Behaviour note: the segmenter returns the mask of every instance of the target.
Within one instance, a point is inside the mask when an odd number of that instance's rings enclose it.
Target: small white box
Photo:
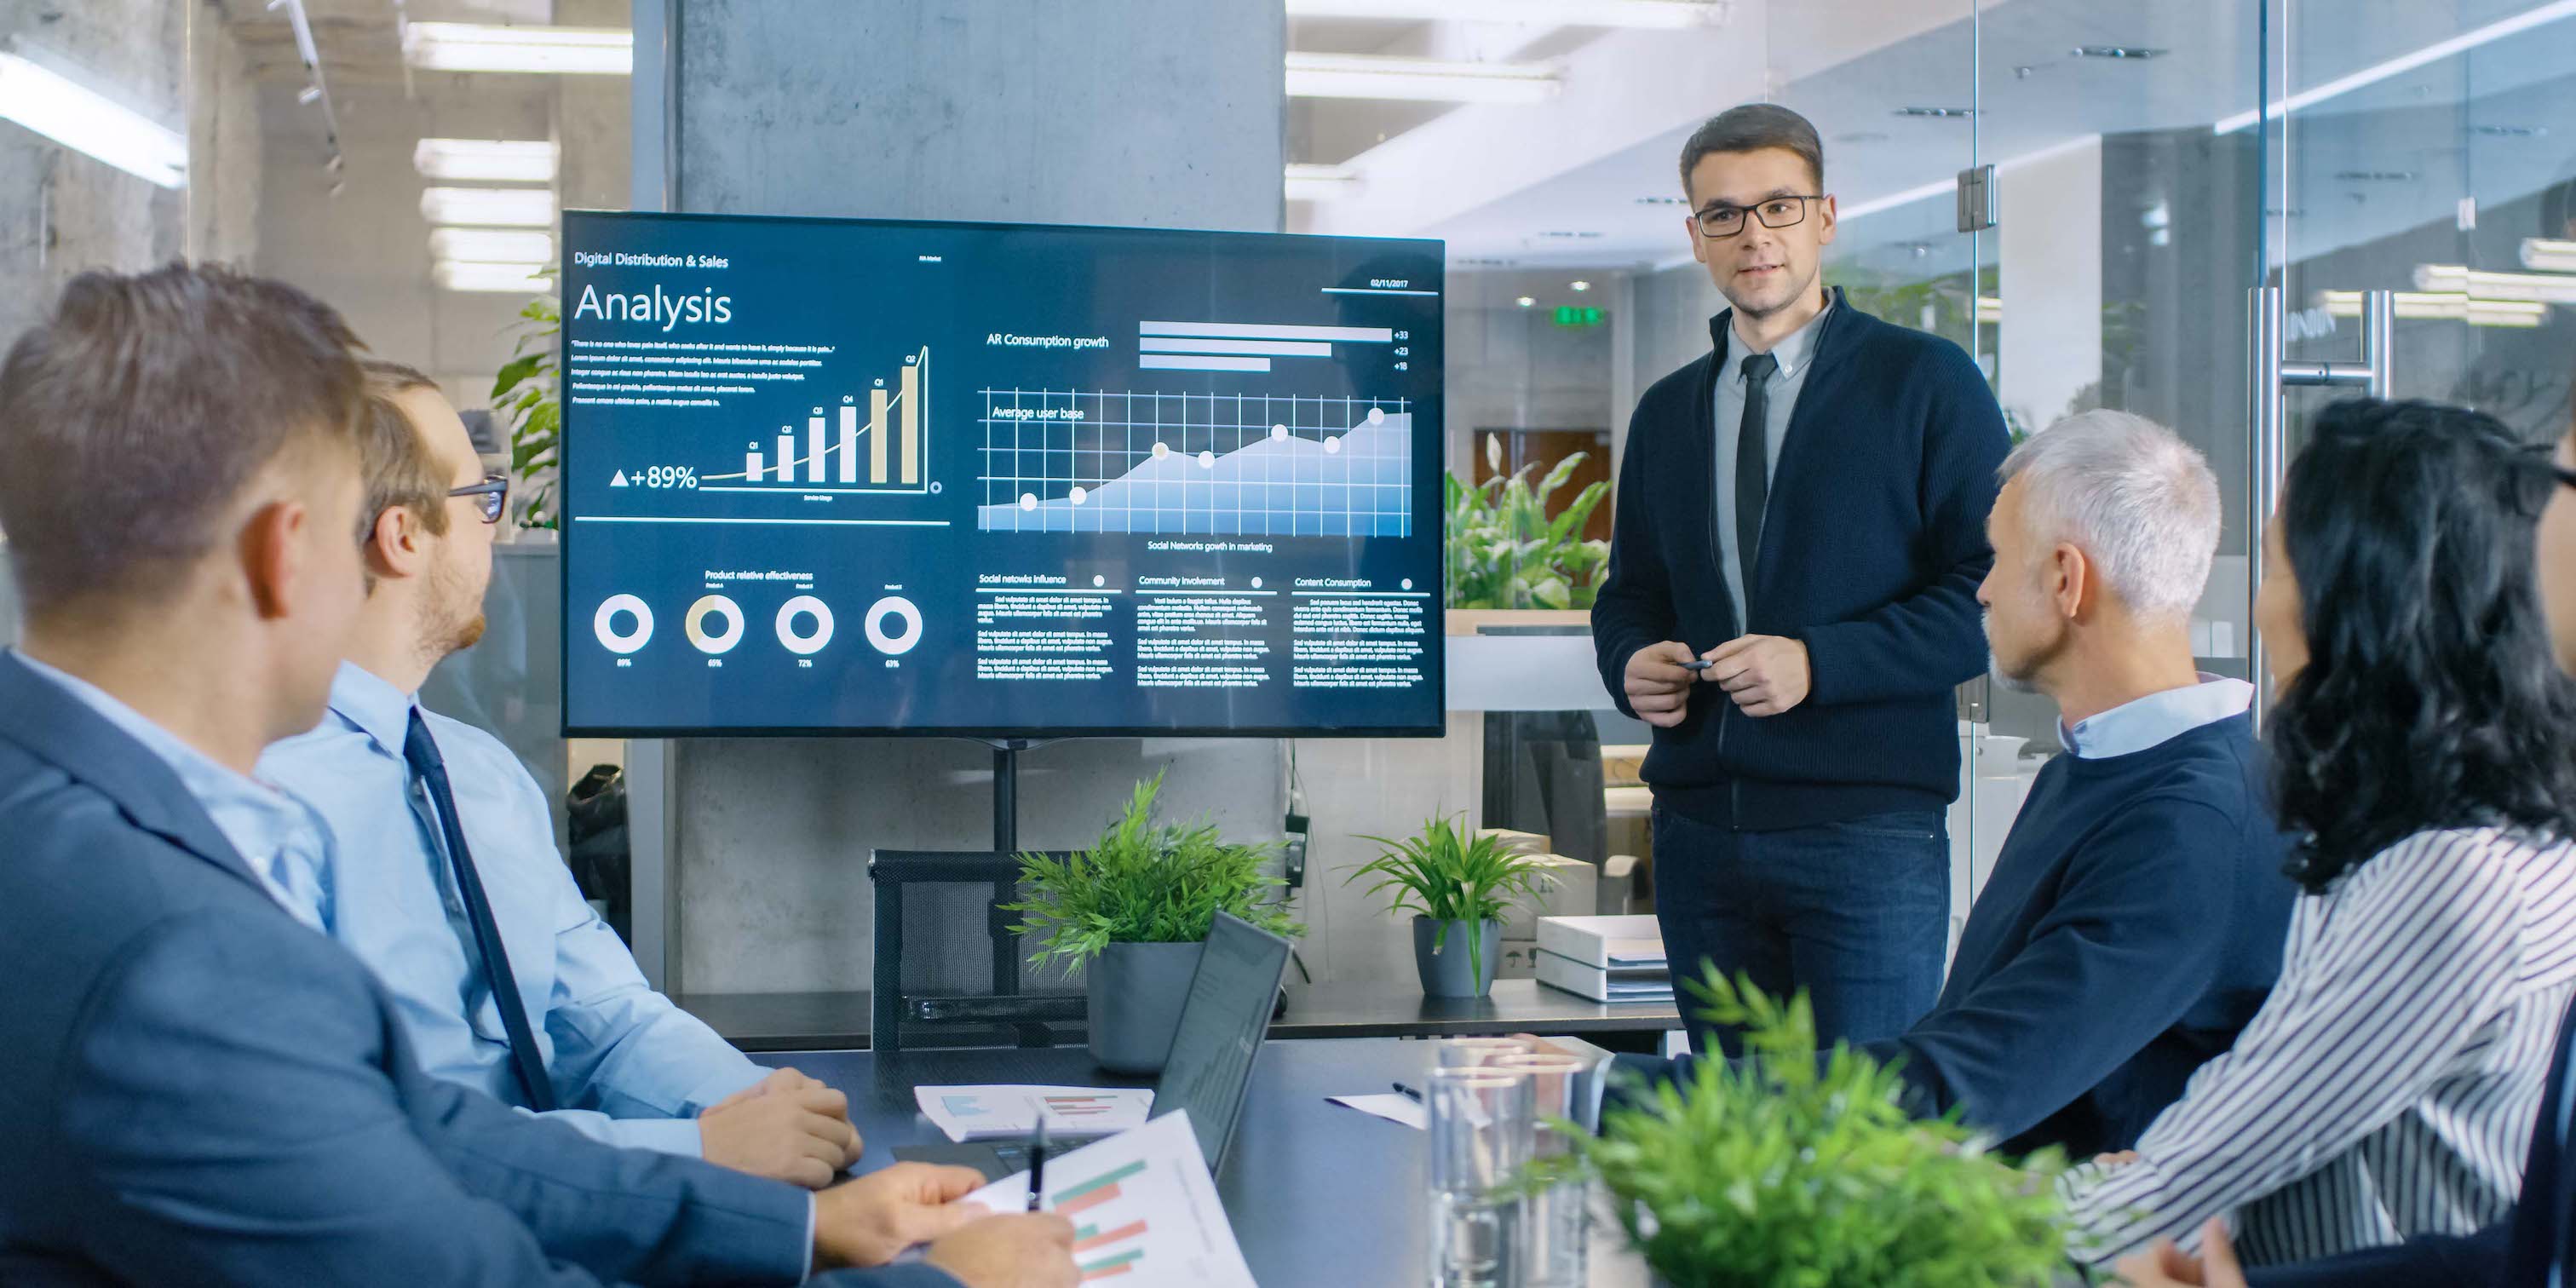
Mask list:
[[[1546,916],[1539,919],[1536,945],[1541,951],[1599,970],[1652,967],[1661,970],[1667,962],[1658,919],[1650,914],[1602,916]]]

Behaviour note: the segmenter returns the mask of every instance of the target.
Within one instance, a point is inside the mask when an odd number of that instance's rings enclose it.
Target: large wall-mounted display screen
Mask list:
[[[629,735],[902,733],[1002,737],[1102,734],[1436,735],[1442,729],[1441,248],[1438,242],[1134,229],[572,212],[564,216],[561,355],[565,717],[568,733]]]

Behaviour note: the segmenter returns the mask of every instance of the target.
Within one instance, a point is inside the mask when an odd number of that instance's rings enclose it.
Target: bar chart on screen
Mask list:
[[[927,467],[927,443],[930,349],[905,355],[897,376],[874,378],[865,393],[844,393],[833,406],[813,406],[801,421],[781,425],[774,441],[752,440],[745,445],[741,472],[703,474],[697,486],[705,492],[733,492],[785,487],[800,491],[886,493],[935,491]]]
[[[981,531],[1004,533],[1200,534],[1246,536],[1404,537],[1412,522],[1412,409],[1407,399],[1015,388],[984,390]]]
[[[1227,1219],[1186,1111],[1167,1114],[1137,1128],[1048,1160],[1046,1206],[1075,1225],[1073,1255],[1082,1283],[1107,1283],[1122,1288],[1251,1288],[1254,1282]],[[968,1197],[996,1210],[1015,1210],[1028,1185],[1027,1174],[1020,1172]]]

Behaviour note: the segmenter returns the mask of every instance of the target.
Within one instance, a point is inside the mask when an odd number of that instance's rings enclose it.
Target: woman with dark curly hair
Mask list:
[[[2464,1234],[2503,1216],[2515,1201],[2560,1017],[2576,988],[2576,789],[2576,683],[2558,668],[2534,573],[2535,522],[2557,486],[2490,416],[2431,404],[2351,401],[2327,409],[2291,470],[2267,545],[2257,624],[2270,651],[2278,699],[2265,731],[2275,759],[2279,821],[2302,839],[2289,868],[2307,891],[2294,912],[2278,984],[2233,1048],[2202,1067],[2124,1162],[2080,1169],[2067,1180],[2079,1256],[2104,1261],[2161,1236],[2185,1237],[2212,1216],[2234,1213],[2239,1250],[2254,1264],[2296,1261],[2433,1234]]]

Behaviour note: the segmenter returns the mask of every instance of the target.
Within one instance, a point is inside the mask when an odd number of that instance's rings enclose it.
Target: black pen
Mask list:
[[[1043,1174],[1048,1142],[1046,1122],[1042,1111],[1036,1125],[1031,1150],[1031,1165],[1026,1206],[1026,1211],[1035,1212],[1042,1210],[1043,1198]]]
[[[1392,1086],[1395,1091],[1418,1103],[1422,1102],[1423,1097],[1418,1090],[1400,1082],[1393,1082]]]

